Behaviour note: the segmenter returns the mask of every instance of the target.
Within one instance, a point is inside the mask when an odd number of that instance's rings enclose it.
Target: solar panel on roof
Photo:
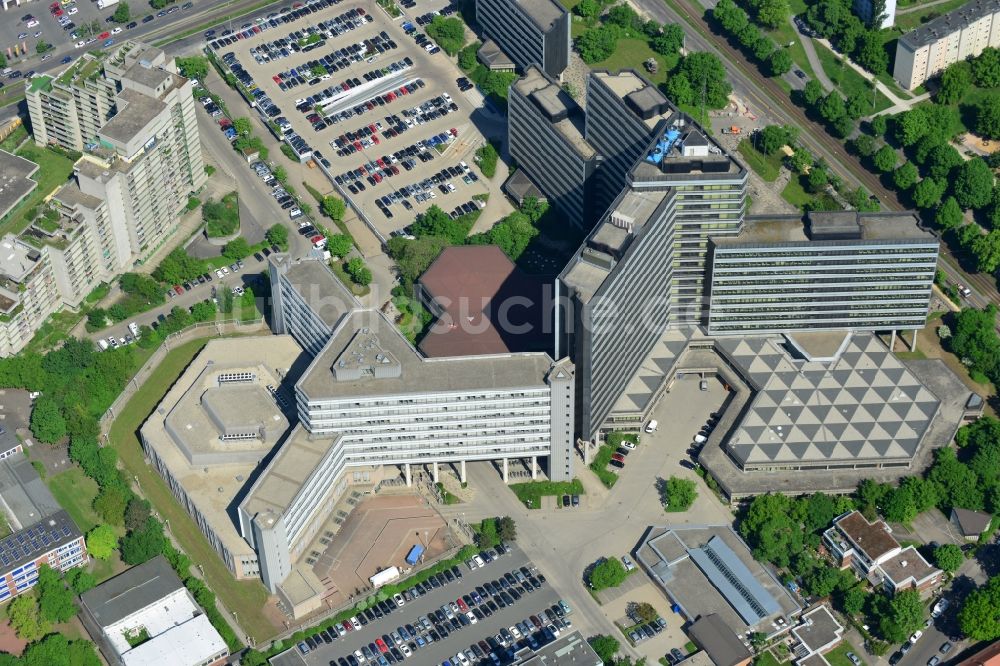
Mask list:
[[[770,593],[760,584],[747,567],[722,539],[715,536],[703,547],[688,550],[692,559],[710,581],[748,625],[754,625],[764,618],[780,610],[780,606]]]
[[[68,526],[63,526],[61,530],[64,537],[65,536],[69,536],[70,534],[70,530]]]

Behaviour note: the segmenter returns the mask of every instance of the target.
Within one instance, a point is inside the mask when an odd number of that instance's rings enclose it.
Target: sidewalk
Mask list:
[[[802,44],[810,65],[818,81],[824,88],[828,92],[833,91],[836,87],[826,74],[821,62],[816,51],[811,37],[804,34],[800,31],[795,21],[795,17],[789,16],[789,21]]]

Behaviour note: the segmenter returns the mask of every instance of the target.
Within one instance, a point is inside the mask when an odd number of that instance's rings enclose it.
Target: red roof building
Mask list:
[[[465,356],[546,350],[548,346],[542,326],[543,289],[541,283],[527,276],[495,245],[459,246],[445,248],[419,279],[417,289],[419,298],[436,318],[419,344],[420,350],[428,357]]]

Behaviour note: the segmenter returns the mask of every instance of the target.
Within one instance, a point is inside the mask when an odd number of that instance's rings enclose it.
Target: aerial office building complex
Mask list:
[[[526,71],[530,65],[536,65],[554,79],[558,79],[568,65],[571,42],[571,15],[557,0],[476,0],[476,21],[486,39],[479,56],[488,67],[499,61],[505,63],[496,69],[506,69],[506,63],[512,63],[517,70]]]
[[[582,226],[592,222],[597,214],[593,206],[595,173],[600,166],[601,158],[584,137],[584,114],[578,104],[550,77],[537,67],[529,65],[524,75],[511,86],[509,96],[508,144],[511,156],[526,174],[545,194],[552,205],[571,223]]]
[[[950,65],[978,55],[987,47],[1000,47],[1000,0],[973,0],[958,8],[931,20],[900,37],[897,42],[893,77],[904,89],[911,90],[943,71]]]
[[[919,330],[925,326],[939,251],[937,238],[921,228],[915,215],[858,214],[847,212],[808,215],[804,224],[799,216],[759,218],[748,220],[740,236],[712,238],[707,330],[711,334],[770,332],[848,327],[857,330]]]
[[[103,235],[113,239],[104,249],[106,260],[121,271],[152,252],[172,233],[191,193],[201,188],[206,179],[190,82],[178,74],[173,60],[168,60],[162,50],[129,40],[108,54],[85,56],[56,77],[40,76],[26,83],[26,96],[36,144],[53,144],[84,153],[76,165],[76,187],[84,194],[105,204]]]

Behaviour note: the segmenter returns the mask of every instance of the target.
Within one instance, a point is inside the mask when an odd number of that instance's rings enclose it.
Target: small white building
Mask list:
[[[201,666],[222,664],[229,653],[226,644],[163,556],[158,557],[132,568],[81,595],[82,621],[109,663],[114,666]]]

